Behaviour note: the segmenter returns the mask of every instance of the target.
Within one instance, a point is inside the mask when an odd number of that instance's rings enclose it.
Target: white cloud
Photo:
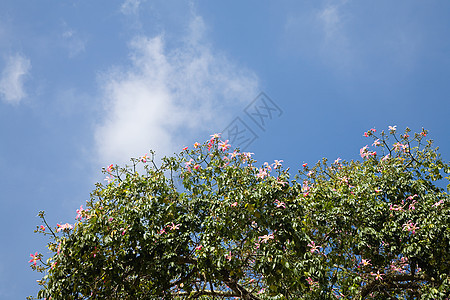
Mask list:
[[[243,69],[215,50],[205,41],[204,34],[205,25],[200,17],[195,17],[190,24],[187,34],[177,47],[169,49],[163,35],[151,38],[143,36],[135,38],[130,44],[131,52],[131,66],[127,68],[122,67],[109,71],[100,78],[104,91],[104,118],[95,130],[96,143],[101,163],[124,163],[131,157],[142,155],[150,149],[156,150],[159,157],[172,154],[179,151],[183,145],[200,136],[206,139],[210,133],[222,129],[232,120],[233,114],[245,107],[246,102],[250,101],[257,93],[257,77],[251,72]]]
[[[327,5],[316,14],[316,19],[321,30],[321,41],[319,47],[321,55],[326,58],[328,62],[337,67],[341,68],[341,71],[346,68],[355,63],[356,58],[355,53],[353,53],[351,45],[346,28],[346,21],[343,12],[343,5],[347,2],[344,1],[337,4]]]
[[[5,101],[10,103],[15,104],[19,103],[26,95],[24,87],[24,81],[29,72],[31,68],[31,64],[29,59],[19,54],[15,54],[17,55],[12,55],[7,58],[6,65],[2,73],[0,80],[0,97]]]
[[[126,15],[136,15],[142,2],[141,0],[125,0],[121,7],[121,12]]]
[[[342,19],[338,6],[334,5],[327,6],[316,15],[321,22],[323,27],[324,34],[326,39],[333,39],[337,35],[343,34],[339,31],[343,29],[341,29]]]

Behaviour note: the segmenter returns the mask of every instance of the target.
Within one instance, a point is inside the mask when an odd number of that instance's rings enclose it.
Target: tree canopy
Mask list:
[[[196,143],[177,155],[166,157],[157,164],[153,153],[132,160],[131,166],[122,167],[111,165],[103,170],[108,181],[97,185],[85,207],[77,210],[76,223],[49,226],[43,211],[39,214],[44,223],[36,229],[48,238],[49,258],[39,253],[31,254],[31,268],[43,273],[37,298],[56,299],[444,299],[450,298],[450,196],[441,185],[450,168],[441,158],[431,141],[425,141],[426,129],[409,137],[410,129],[399,135],[394,125],[379,134],[373,128],[364,133],[373,144],[360,149],[361,160],[322,160],[313,166],[305,164],[292,176],[279,160],[258,165],[252,154],[235,150],[217,134],[203,144]],[[177,178],[181,178],[182,185],[176,185]]]

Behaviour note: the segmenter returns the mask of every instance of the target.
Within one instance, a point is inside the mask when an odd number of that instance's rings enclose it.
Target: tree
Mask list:
[[[360,149],[361,161],[347,161],[338,159],[331,163],[324,159],[311,168],[306,163],[293,179],[279,161],[256,168],[252,153],[230,152],[228,141],[221,141],[218,133],[202,145],[196,143],[191,150],[186,147],[179,155],[164,158],[158,167],[152,153],[132,160],[132,166],[123,168],[112,165],[104,169],[109,183],[96,185],[86,209],[79,207],[76,224],[59,224],[53,229],[47,223],[44,213],[39,213],[44,224],[36,229],[50,238],[48,248],[53,254],[44,262],[42,254],[32,254],[30,262],[33,269],[44,273],[38,298],[56,299],[258,299],[447,299],[450,295],[450,195],[437,185],[450,170],[430,141],[425,142],[426,130],[409,137],[409,129],[402,135],[396,134],[396,127],[390,127],[388,133],[382,132],[378,138],[375,128],[364,133],[375,142]],[[181,177],[183,186],[176,186],[174,179]],[[143,175],[136,171],[143,164]]]

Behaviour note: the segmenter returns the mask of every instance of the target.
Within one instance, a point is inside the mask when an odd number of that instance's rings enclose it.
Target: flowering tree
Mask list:
[[[195,143],[192,149],[186,148],[177,156],[164,158],[158,167],[153,159],[153,153],[133,160],[132,166],[123,168],[111,165],[103,171],[107,174],[107,184],[98,184],[86,206],[77,210],[77,224],[59,224],[52,230],[41,211],[42,224],[35,230],[50,237],[48,245],[51,255],[46,261],[40,253],[31,254],[31,268],[43,273],[38,298],[55,299],[338,299],[446,299],[450,296],[450,197],[436,182],[450,172],[449,166],[443,162],[430,142],[423,142],[427,130],[409,137],[409,128],[403,135],[397,135],[395,126],[389,126],[389,132],[377,136],[375,128],[363,134],[375,142],[360,149],[361,161],[342,161],[338,159],[331,163],[324,159],[311,168],[305,163],[293,179],[279,161],[257,167],[251,153],[231,152],[228,141],[221,141],[218,133],[203,144]],[[183,187],[177,187],[174,183],[175,176],[181,176]],[[143,163],[145,174],[139,174],[135,169]]]

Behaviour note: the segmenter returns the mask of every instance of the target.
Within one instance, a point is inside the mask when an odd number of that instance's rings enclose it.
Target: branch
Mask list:
[[[261,300],[259,297],[255,296],[245,289],[245,288],[238,284],[236,280],[231,278],[228,271],[224,269],[220,271],[220,273],[224,282],[233,292],[237,294],[237,296],[242,297],[242,299],[249,300]]]
[[[416,282],[419,281],[434,281],[428,277],[424,275],[419,276],[410,274],[401,274],[399,275],[393,275],[386,277],[383,281],[378,280],[374,280],[363,287],[359,293],[359,297],[356,299],[364,299],[367,295],[373,291],[378,287],[383,286],[383,290],[396,290],[400,289],[403,290],[408,288],[412,288],[416,289],[420,287]],[[412,281],[410,282],[403,282],[405,281]]]
[[[208,290],[204,290],[202,291],[198,291],[191,293],[193,292],[180,292],[174,293],[171,295],[176,296],[189,296],[192,298],[197,298],[201,296],[210,296],[229,297],[237,297],[240,295],[233,292],[214,291]]]

